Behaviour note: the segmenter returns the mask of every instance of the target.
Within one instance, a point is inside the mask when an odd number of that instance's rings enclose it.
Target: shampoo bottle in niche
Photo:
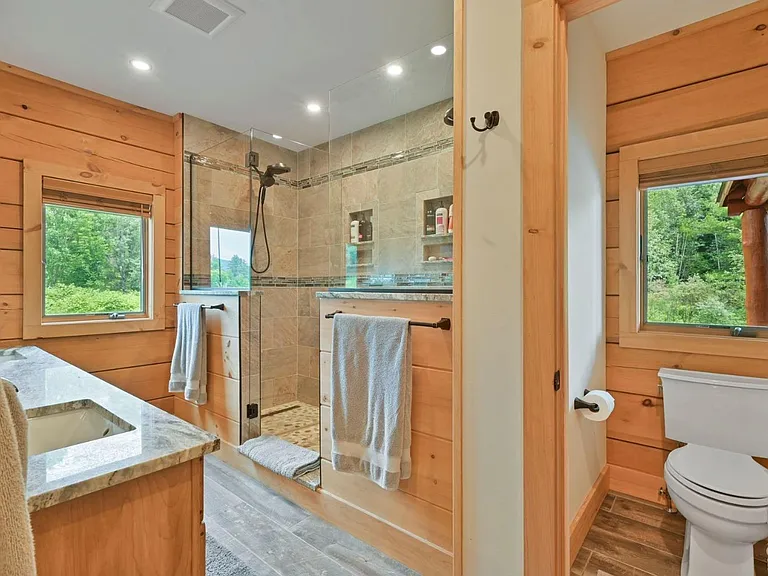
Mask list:
[[[453,205],[452,203],[449,207],[448,214],[448,234],[453,234]]]
[[[435,233],[438,235],[445,235],[447,232],[448,210],[442,205],[436,210],[435,215]]]
[[[429,207],[426,212],[426,218],[425,235],[431,235],[435,234],[435,213],[431,207]]]
[[[359,243],[359,239],[360,223],[358,220],[352,220],[350,226],[350,243],[355,244]]]

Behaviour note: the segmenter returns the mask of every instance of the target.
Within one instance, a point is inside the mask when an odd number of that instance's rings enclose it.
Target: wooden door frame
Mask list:
[[[523,309],[524,549],[525,576],[565,576],[570,568],[565,423],[568,399],[566,289],[565,280],[567,248],[567,207],[568,71],[567,23],[620,0],[523,0],[522,98]]]

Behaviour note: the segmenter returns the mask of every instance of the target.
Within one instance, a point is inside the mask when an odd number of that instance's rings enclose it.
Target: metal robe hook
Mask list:
[[[470,120],[472,126],[475,131],[480,132],[484,132],[490,130],[499,125],[500,120],[500,116],[498,111],[489,111],[484,113],[485,124],[485,128],[479,128],[475,125],[476,117],[471,117]]]

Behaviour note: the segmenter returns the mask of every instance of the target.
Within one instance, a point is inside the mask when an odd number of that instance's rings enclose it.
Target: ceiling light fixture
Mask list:
[[[151,70],[152,66],[147,62],[143,60],[139,59],[130,59],[130,63],[133,68],[139,71],[146,72]]]
[[[321,107],[318,103],[314,102],[309,102],[306,107],[309,112],[315,114],[320,112],[321,111]]]
[[[447,52],[447,48],[445,46],[441,45],[436,45],[431,48],[431,53],[436,56],[440,56],[445,54]]]
[[[403,67],[397,64],[392,64],[387,67],[387,73],[391,76],[400,76],[403,72]]]
[[[273,134],[272,137],[277,140],[283,139],[282,138],[282,136],[275,134]]]

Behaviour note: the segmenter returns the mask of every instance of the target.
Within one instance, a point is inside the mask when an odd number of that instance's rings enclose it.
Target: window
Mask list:
[[[742,201],[745,189],[761,179],[754,178],[736,181],[695,183],[647,189],[644,195],[645,213],[644,278],[645,323],[653,324],[727,328],[768,325],[768,318],[764,317],[765,306],[755,298],[750,299],[747,310],[747,294],[755,291],[765,295],[766,283],[765,272],[750,275],[748,283],[745,269],[745,255],[749,258],[755,250],[761,252],[757,260],[765,259],[765,244],[745,243],[742,232],[742,221],[763,220],[757,224],[765,228],[765,207],[735,206]]]
[[[25,209],[25,229],[36,231],[24,237],[24,338],[30,338],[164,329],[164,300],[165,282],[164,197],[153,185],[110,177],[110,187],[83,181],[83,175],[61,167],[33,168],[25,161],[24,197]]]
[[[611,263],[619,280],[619,345],[625,347],[755,358],[768,357],[768,138],[768,121],[760,120],[623,147],[619,154],[619,239],[618,262]]]
[[[210,227],[211,276],[211,287],[232,288],[250,288],[250,234],[247,232],[215,227]]]

